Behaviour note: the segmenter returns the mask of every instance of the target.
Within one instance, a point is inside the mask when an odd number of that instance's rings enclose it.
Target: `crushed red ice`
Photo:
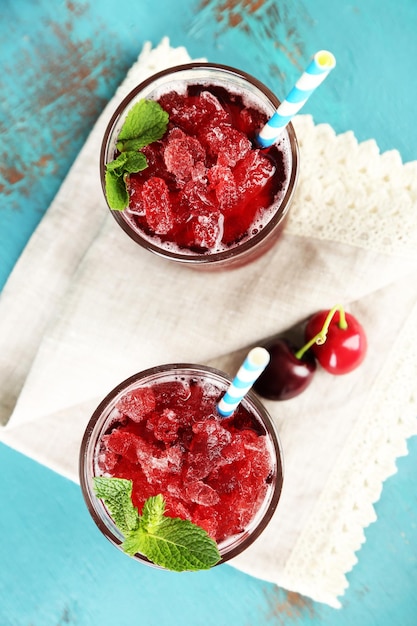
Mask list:
[[[145,182],[142,189],[142,201],[149,227],[157,234],[164,235],[168,233],[172,228],[174,223],[174,219],[168,185],[163,178],[156,177],[152,177]]]
[[[233,167],[251,150],[251,143],[245,134],[229,125],[223,124],[216,126],[210,126],[207,130],[202,132],[201,136],[201,140],[206,147],[209,154],[213,157],[217,157],[217,163],[220,165],[225,165]]]
[[[164,151],[164,160],[167,170],[171,173],[175,175],[178,186],[181,187],[192,178],[201,177],[206,170],[204,163],[206,154],[204,149],[198,139],[188,135],[178,128],[171,130],[168,135]]]
[[[261,112],[236,102],[236,96],[229,96],[204,89],[198,93],[181,94],[171,92],[162,96],[158,101],[169,114],[168,132],[162,139],[143,148],[149,166],[142,171],[130,175],[129,182],[129,210],[139,227],[183,248],[206,251],[235,243],[248,234],[257,214],[270,204],[275,194],[269,182],[275,171],[274,163],[258,149],[252,148],[251,139],[264,121],[264,116]]]
[[[156,405],[154,391],[149,387],[145,387],[143,388],[139,388],[129,392],[122,396],[120,400],[117,402],[116,407],[120,412],[128,417],[135,422],[141,422],[147,414],[154,410]]]
[[[178,436],[178,431],[181,426],[181,421],[178,415],[171,409],[167,408],[162,411],[160,416],[156,413],[156,422],[153,428],[154,435],[156,439],[168,444],[177,440]]]
[[[210,186],[214,189],[221,211],[225,212],[237,205],[239,198],[238,190],[233,172],[229,166],[215,165],[209,170],[208,175]]]
[[[200,181],[190,181],[182,190],[179,195],[179,204],[183,214],[187,215],[184,226],[184,230],[189,245],[197,247],[211,249],[215,247],[221,239],[223,231],[223,216],[220,211],[215,205],[213,193],[206,184]]]
[[[251,151],[238,163],[234,171],[235,180],[242,203],[246,202],[263,188],[275,172],[275,167],[268,157],[263,154],[259,151]]]
[[[220,501],[220,497],[214,488],[200,480],[196,480],[185,484],[185,494],[186,498],[192,502],[206,506],[212,506],[216,504]]]
[[[217,419],[208,419],[204,421],[195,423],[192,428],[194,435],[190,448],[190,452],[192,455],[200,453],[204,453],[210,461],[211,460],[220,457],[222,453],[222,449],[230,443],[232,436],[230,432],[225,428],[221,424]]]
[[[241,409],[234,418],[220,419],[215,408],[220,393],[216,387],[204,388],[194,380],[165,383],[138,389],[125,395],[117,404],[120,419],[102,439],[98,462],[99,469],[107,474],[133,480],[133,502],[140,512],[147,497],[161,493],[165,496],[167,515],[189,519],[202,526],[217,541],[240,532],[249,523],[265,495],[270,469],[270,458],[264,437],[254,430],[252,418]]]
[[[226,112],[217,98],[213,94],[208,91],[202,91],[199,95],[191,97],[172,92],[162,96],[159,100],[160,105],[168,112],[171,125],[179,126],[186,132],[191,134],[195,133],[195,129],[211,125],[216,125],[223,122],[231,122],[230,114]]]
[[[218,210],[215,212],[208,212],[204,215],[202,214],[194,217],[191,224],[192,240],[195,246],[204,249],[213,249],[220,242],[223,229],[223,217]]]

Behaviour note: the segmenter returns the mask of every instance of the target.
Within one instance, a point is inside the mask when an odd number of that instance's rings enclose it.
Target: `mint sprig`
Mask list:
[[[165,501],[161,494],[148,498],[145,502],[141,517],[131,501],[132,481],[124,479],[104,477],[94,477],[94,485],[97,496],[103,500],[118,527],[125,537],[122,547],[125,552],[132,556],[138,552],[144,555],[151,561],[160,566],[173,571],[196,571],[213,567],[221,558],[216,542],[210,537],[204,529],[189,521],[178,518],[172,518],[165,515]]]
[[[120,154],[112,161],[106,165],[105,182],[105,190],[108,203],[112,210],[124,210],[128,205],[129,198],[126,184],[127,176],[131,173],[142,171],[148,166],[146,157],[140,150],[144,147],[160,139],[165,134],[169,119],[168,113],[155,101],[142,99],[131,108],[121,128],[116,146]]]
[[[126,534],[138,527],[139,523],[138,513],[132,502],[132,481],[126,479],[102,477],[93,477],[94,487],[97,497],[103,500],[111,515],[115,523],[122,533]]]
[[[143,147],[162,137],[165,132],[168,121],[168,113],[155,101],[151,100],[141,99],[131,108],[126,118],[118,138],[118,144],[130,140],[141,140],[142,144],[140,147]]]

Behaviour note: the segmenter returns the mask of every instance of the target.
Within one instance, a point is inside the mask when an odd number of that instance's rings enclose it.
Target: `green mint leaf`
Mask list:
[[[109,205],[112,210],[123,210],[128,206],[129,196],[124,179],[123,172],[119,173],[117,169],[115,170],[107,170],[105,176],[105,188],[107,200]]]
[[[142,145],[136,147],[136,149],[143,147],[161,138],[164,134],[168,125],[169,115],[156,101],[143,99],[135,104],[130,110],[121,129],[118,139],[119,142],[135,139],[141,141]]]
[[[131,108],[127,116],[120,132],[116,146],[120,154],[111,162],[106,165],[105,186],[106,197],[111,210],[123,210],[128,206],[129,198],[126,183],[126,179],[124,175],[144,170],[148,165],[145,155],[140,150],[151,143],[158,140],[165,134],[169,119],[168,113],[155,101],[142,99]]]
[[[137,151],[143,148],[144,147],[142,139],[130,139],[128,140],[122,141],[118,141],[116,145],[117,150],[121,152],[126,151],[126,152],[131,151]]]
[[[122,152],[123,153],[119,154],[117,158],[106,165],[106,171],[109,172],[109,171],[114,172],[120,175],[122,175],[128,156],[127,154]]]
[[[125,172],[132,173],[144,170],[148,165],[146,157],[142,152],[130,151],[121,154],[126,155],[126,161],[124,166]]]
[[[124,479],[105,477],[94,477],[93,480],[95,492],[98,498],[103,500],[117,526],[124,535],[138,528],[140,522],[140,518],[137,510],[134,506],[131,499],[132,491],[132,481]]]
[[[196,571],[213,567],[221,558],[215,541],[211,539],[205,530],[189,521],[176,518],[164,517],[165,504],[162,496],[159,495],[148,499],[145,503],[139,526],[128,533],[122,547],[128,554],[133,555],[138,552],[142,553],[152,562],[167,569],[174,571]]]
[[[145,528],[150,529],[157,525],[162,521],[165,511],[165,501],[162,495],[158,494],[157,496],[151,497],[146,500],[143,507],[142,514],[142,522]]]

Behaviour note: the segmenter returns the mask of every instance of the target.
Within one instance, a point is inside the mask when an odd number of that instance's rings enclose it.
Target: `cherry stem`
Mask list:
[[[345,330],[348,326],[346,319],[344,308],[340,305],[335,305],[328,313],[321,329],[314,337],[294,354],[297,359],[301,359],[307,351],[309,349],[315,344],[319,345],[323,345],[327,339],[327,335],[330,324],[336,312],[339,312],[339,320],[338,325],[340,329]]]

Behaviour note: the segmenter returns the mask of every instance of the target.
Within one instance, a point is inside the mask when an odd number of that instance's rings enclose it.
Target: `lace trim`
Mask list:
[[[296,117],[293,123],[300,146],[300,178],[286,229],[288,233],[338,242],[384,253],[415,256],[417,248],[417,160],[403,165],[399,152],[394,150],[381,154],[374,139],[359,143],[351,130],[338,136],[329,124],[314,125],[311,116],[301,115]],[[341,199],[344,204],[343,219],[339,219]],[[310,154],[318,155],[314,160],[306,158]],[[345,180],[346,172],[349,172],[350,180]],[[355,186],[351,180],[352,174],[355,178]]]
[[[338,598],[348,586],[346,575],[357,561],[355,553],[365,540],[364,528],[377,519],[373,504],[379,499],[384,480],[396,472],[396,458],[407,453],[406,438],[417,434],[417,400],[415,389],[417,361],[408,348],[417,341],[417,307],[415,307],[400,334],[376,386],[363,409],[361,417],[327,483],[285,566],[284,586],[336,607],[341,606]],[[381,154],[375,140],[359,143],[351,131],[337,136],[329,124],[315,125],[311,117],[300,115],[293,122],[300,145],[300,179],[286,230],[290,234],[342,243],[381,253],[415,259],[417,247],[417,161],[404,164],[397,150]],[[356,185],[344,180],[345,171],[355,177]],[[339,219],[341,197],[344,202],[343,219]],[[307,158],[310,154],[318,155],[313,161]],[[364,467],[368,471],[365,477],[362,472]]]
[[[407,454],[406,438],[417,434],[417,397],[415,383],[417,376],[417,360],[408,347],[417,343],[417,304],[410,315],[400,334],[376,386],[363,409],[361,417],[351,435],[338,462],[334,467],[330,478],[287,562],[284,574],[285,581],[284,585],[290,589],[294,588],[317,601],[340,607],[337,597],[343,594],[348,585],[345,573],[351,570],[357,560],[355,553],[365,540],[364,528],[377,519],[373,505],[380,497],[383,482],[397,471],[396,458]],[[366,467],[366,476],[362,471]]]

